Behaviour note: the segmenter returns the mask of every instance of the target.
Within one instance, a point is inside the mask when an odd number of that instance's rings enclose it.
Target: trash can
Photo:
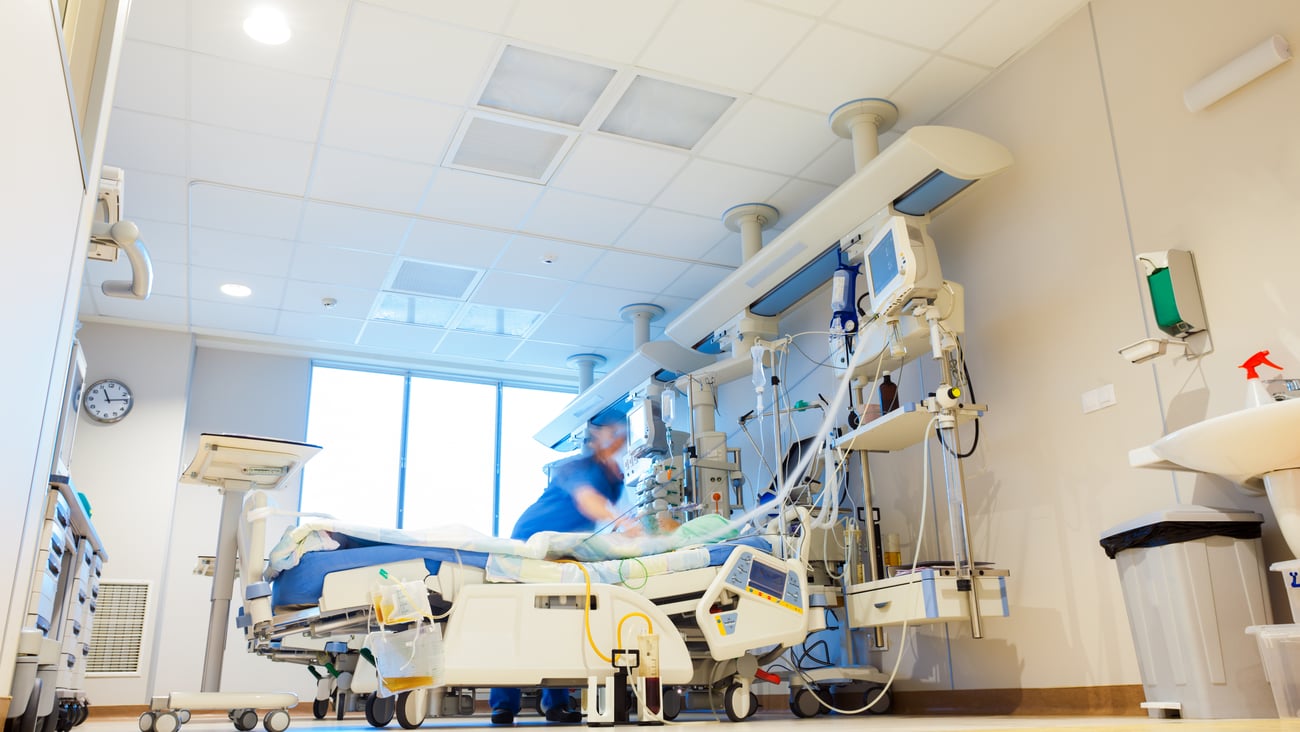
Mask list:
[[[1260,534],[1261,515],[1252,511],[1181,505],[1136,518],[1103,532],[1100,545],[1116,560],[1146,699],[1143,705],[1152,717],[1177,716],[1194,719],[1275,718],[1276,709],[1255,639],[1246,634],[1246,627],[1272,623]]]

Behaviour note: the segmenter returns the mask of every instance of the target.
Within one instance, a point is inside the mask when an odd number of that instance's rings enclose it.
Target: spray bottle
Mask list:
[[[1268,358],[1270,351],[1264,350],[1254,354],[1238,367],[1246,370],[1248,384],[1246,402],[1246,408],[1256,407],[1273,401],[1272,397],[1263,381],[1259,377],[1257,370],[1260,366],[1268,366],[1282,371],[1282,367],[1272,362]]]

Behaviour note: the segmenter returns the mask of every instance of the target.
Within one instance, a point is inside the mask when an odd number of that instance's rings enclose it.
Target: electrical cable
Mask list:
[[[813,693],[813,698],[824,708],[841,714],[854,715],[867,711],[882,699],[889,691],[896,678],[908,640],[909,615],[905,614],[900,633],[900,646],[888,680],[878,691],[875,698],[856,710],[847,710],[839,708],[823,700],[819,694]],[[928,503],[928,491],[922,489],[922,502],[915,549],[911,566],[914,572],[919,559],[924,535],[924,529]],[[927,439],[923,452],[923,473],[922,482],[923,486],[929,482],[930,466],[929,443]],[[801,671],[796,664],[793,670],[803,678],[806,686],[816,687],[816,682]],[[913,582],[917,604],[924,598],[921,582]],[[923,434],[927,434],[937,421],[938,417],[934,416]]]

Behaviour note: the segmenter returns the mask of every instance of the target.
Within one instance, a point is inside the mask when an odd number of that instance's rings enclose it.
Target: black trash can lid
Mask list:
[[[1178,505],[1143,515],[1120,524],[1102,533],[1100,544],[1111,559],[1124,549],[1160,546],[1194,540],[1211,536],[1225,536],[1242,539],[1259,538],[1263,515],[1253,511],[1229,508],[1218,508],[1195,505]]]

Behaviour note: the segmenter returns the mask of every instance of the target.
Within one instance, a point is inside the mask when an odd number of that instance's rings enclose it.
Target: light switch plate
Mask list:
[[[1097,388],[1083,393],[1081,397],[1082,410],[1086,414],[1117,404],[1117,400],[1113,384],[1107,384]]]

